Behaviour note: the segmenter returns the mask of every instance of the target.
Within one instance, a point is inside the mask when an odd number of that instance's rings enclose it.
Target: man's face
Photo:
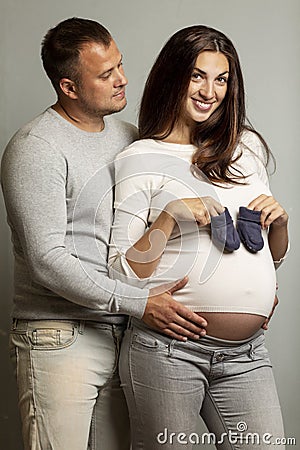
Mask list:
[[[124,74],[122,63],[122,56],[117,48],[116,43],[112,40],[108,48],[98,43],[89,43],[84,46],[80,53],[79,71],[80,73],[80,81],[76,88],[78,99],[78,105],[83,113],[93,118],[110,114],[121,111],[126,105],[125,87],[128,81]]]

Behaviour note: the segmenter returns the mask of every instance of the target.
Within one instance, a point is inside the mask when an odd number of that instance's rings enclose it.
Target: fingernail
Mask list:
[[[206,335],[206,331],[204,330],[203,329],[200,333],[201,336],[205,336]]]

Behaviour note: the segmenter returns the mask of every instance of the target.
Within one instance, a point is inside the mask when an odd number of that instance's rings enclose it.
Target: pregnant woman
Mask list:
[[[122,152],[116,160],[116,183],[115,214],[109,262],[111,275],[136,285],[153,287],[188,276],[187,285],[173,296],[207,320],[206,332],[194,340],[179,340],[163,335],[137,319],[131,319],[122,345],[120,371],[130,413],[133,449],[190,449],[204,437],[197,435],[197,424],[200,414],[209,429],[211,442],[219,449],[269,448],[270,443],[264,441],[266,434],[274,439],[284,437],[281,413],[270,360],[264,342],[263,324],[271,312],[275,295],[276,283],[275,271],[285,256],[288,247],[287,214],[270,192],[266,167],[271,153],[261,135],[246,124],[243,79],[237,53],[232,43],[222,32],[200,25],[183,29],[174,34],[162,49],[148,77],[142,99],[139,118],[140,139]]]

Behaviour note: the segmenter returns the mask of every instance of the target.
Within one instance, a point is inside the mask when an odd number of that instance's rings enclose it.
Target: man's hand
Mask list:
[[[264,330],[268,330],[268,326],[271,319],[274,313],[275,309],[279,302],[277,295],[275,295],[275,297],[273,305],[271,312],[268,317],[263,324],[262,327]]]
[[[206,334],[205,327],[207,326],[207,322],[201,317],[172,298],[172,294],[186,285],[188,279],[184,278],[171,288],[160,294],[155,294],[155,289],[151,290],[142,320],[150,327],[155,330],[165,334],[170,337],[182,341],[186,341],[188,338],[193,339],[198,339]]]

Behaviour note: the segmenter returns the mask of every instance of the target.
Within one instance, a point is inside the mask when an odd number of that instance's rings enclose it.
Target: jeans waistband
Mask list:
[[[85,327],[89,327],[101,329],[120,330],[125,330],[127,324],[112,324],[100,322],[83,320],[54,320],[44,319],[33,320],[17,319],[13,319],[12,324],[12,330],[27,331],[25,330],[33,329],[36,327],[47,327],[51,328],[55,327],[60,328],[66,327],[67,329],[71,326],[78,328],[78,331],[81,335],[83,332]]]
[[[202,337],[198,340],[188,340],[187,342],[198,345],[205,348],[210,351],[215,351],[227,349],[230,350],[239,350],[239,352],[252,347],[255,340],[262,341],[263,343],[264,337],[264,333],[263,329],[259,329],[255,334],[246,339],[242,340],[228,340],[222,339],[207,335]],[[128,324],[128,328],[131,329],[135,328],[149,333],[161,338],[162,339],[171,342],[173,339],[150,328],[140,320],[134,318],[130,318]]]

